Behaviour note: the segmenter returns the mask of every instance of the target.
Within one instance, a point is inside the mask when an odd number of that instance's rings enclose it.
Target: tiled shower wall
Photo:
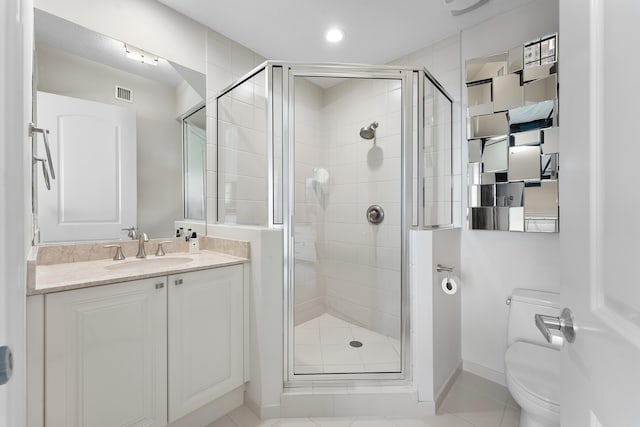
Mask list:
[[[261,71],[220,98],[218,105],[218,167],[224,180],[218,183],[218,210],[219,220],[227,224],[258,225],[263,226],[267,225],[267,167],[265,71]]]
[[[401,89],[399,81],[361,79],[347,81],[325,89],[308,82],[296,82],[296,253],[298,259],[296,266],[296,323],[310,318],[324,308],[327,312],[384,334],[400,337],[400,280],[401,108]],[[365,218],[366,208],[373,204],[380,204],[385,211],[385,221],[379,225],[370,225]],[[359,135],[359,128],[369,126],[374,120],[379,122],[376,141],[362,139]],[[314,181],[315,169],[324,168],[330,177],[326,186]]]
[[[425,79],[424,112],[424,222],[425,226],[446,226],[452,224],[452,143],[452,110],[450,101],[427,79]]]
[[[425,224],[440,222],[440,216],[447,216],[445,205],[451,205],[454,226],[461,227],[465,222],[466,213],[462,209],[462,175],[462,133],[463,125],[460,106],[461,90],[460,35],[456,34],[393,61],[389,64],[397,65],[425,67],[453,98],[452,139],[451,173],[449,178],[442,166],[448,164],[448,160],[441,159],[443,155],[448,155],[443,147],[436,144],[429,144],[428,134],[443,136],[445,126],[429,126],[429,122],[436,125],[446,118],[442,114],[430,121],[429,101],[425,103],[425,157],[424,161],[425,171]],[[443,110],[438,106],[438,112]],[[448,199],[452,200],[451,204]]]
[[[216,174],[217,168],[217,155],[216,151],[218,139],[216,122],[217,118],[216,97],[219,91],[230,85],[266,59],[236,42],[223,36],[216,32],[208,29],[207,40],[207,171],[207,223],[215,223],[217,216],[216,210],[217,182]],[[266,152],[266,140],[263,136],[261,143],[256,143],[255,129],[261,123],[252,122],[250,126],[243,126],[238,123],[234,123],[237,127],[233,130],[227,127],[227,131],[236,132],[238,136],[245,139],[245,147],[254,147],[245,149],[245,153],[259,155]],[[238,93],[236,101],[236,108],[243,110],[243,124],[249,125],[249,113],[253,118],[255,110],[260,109],[260,103],[259,94],[265,92],[255,92],[256,87],[254,83],[253,101],[249,102],[248,92]],[[240,213],[244,205],[240,202]],[[266,181],[263,188],[266,195]],[[250,215],[249,220],[257,220]],[[264,174],[266,170],[262,168]]]

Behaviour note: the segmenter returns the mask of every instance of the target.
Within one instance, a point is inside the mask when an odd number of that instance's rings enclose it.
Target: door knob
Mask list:
[[[558,340],[557,335],[552,334],[550,330],[552,329],[559,330],[564,336],[569,343],[574,343],[576,336],[574,317],[570,309],[564,308],[559,317],[549,316],[538,314],[535,315],[535,322],[537,327],[549,343],[562,345],[562,340]]]

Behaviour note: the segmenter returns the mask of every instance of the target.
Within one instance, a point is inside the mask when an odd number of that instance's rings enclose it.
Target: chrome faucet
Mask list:
[[[146,258],[145,243],[149,241],[149,237],[148,237],[147,233],[138,233],[139,238],[138,236],[139,247],[138,252],[136,256],[136,258]]]

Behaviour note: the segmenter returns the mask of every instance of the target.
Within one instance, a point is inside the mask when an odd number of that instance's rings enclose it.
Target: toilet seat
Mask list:
[[[553,415],[559,414],[560,390],[560,352],[555,349],[525,342],[515,342],[507,350],[505,354],[505,374],[510,389],[516,400],[525,399],[535,406]]]

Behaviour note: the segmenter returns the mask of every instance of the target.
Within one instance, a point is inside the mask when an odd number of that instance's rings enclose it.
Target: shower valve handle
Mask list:
[[[368,222],[372,224],[380,224],[384,219],[384,211],[382,207],[378,205],[371,205],[367,210],[366,215]]]

